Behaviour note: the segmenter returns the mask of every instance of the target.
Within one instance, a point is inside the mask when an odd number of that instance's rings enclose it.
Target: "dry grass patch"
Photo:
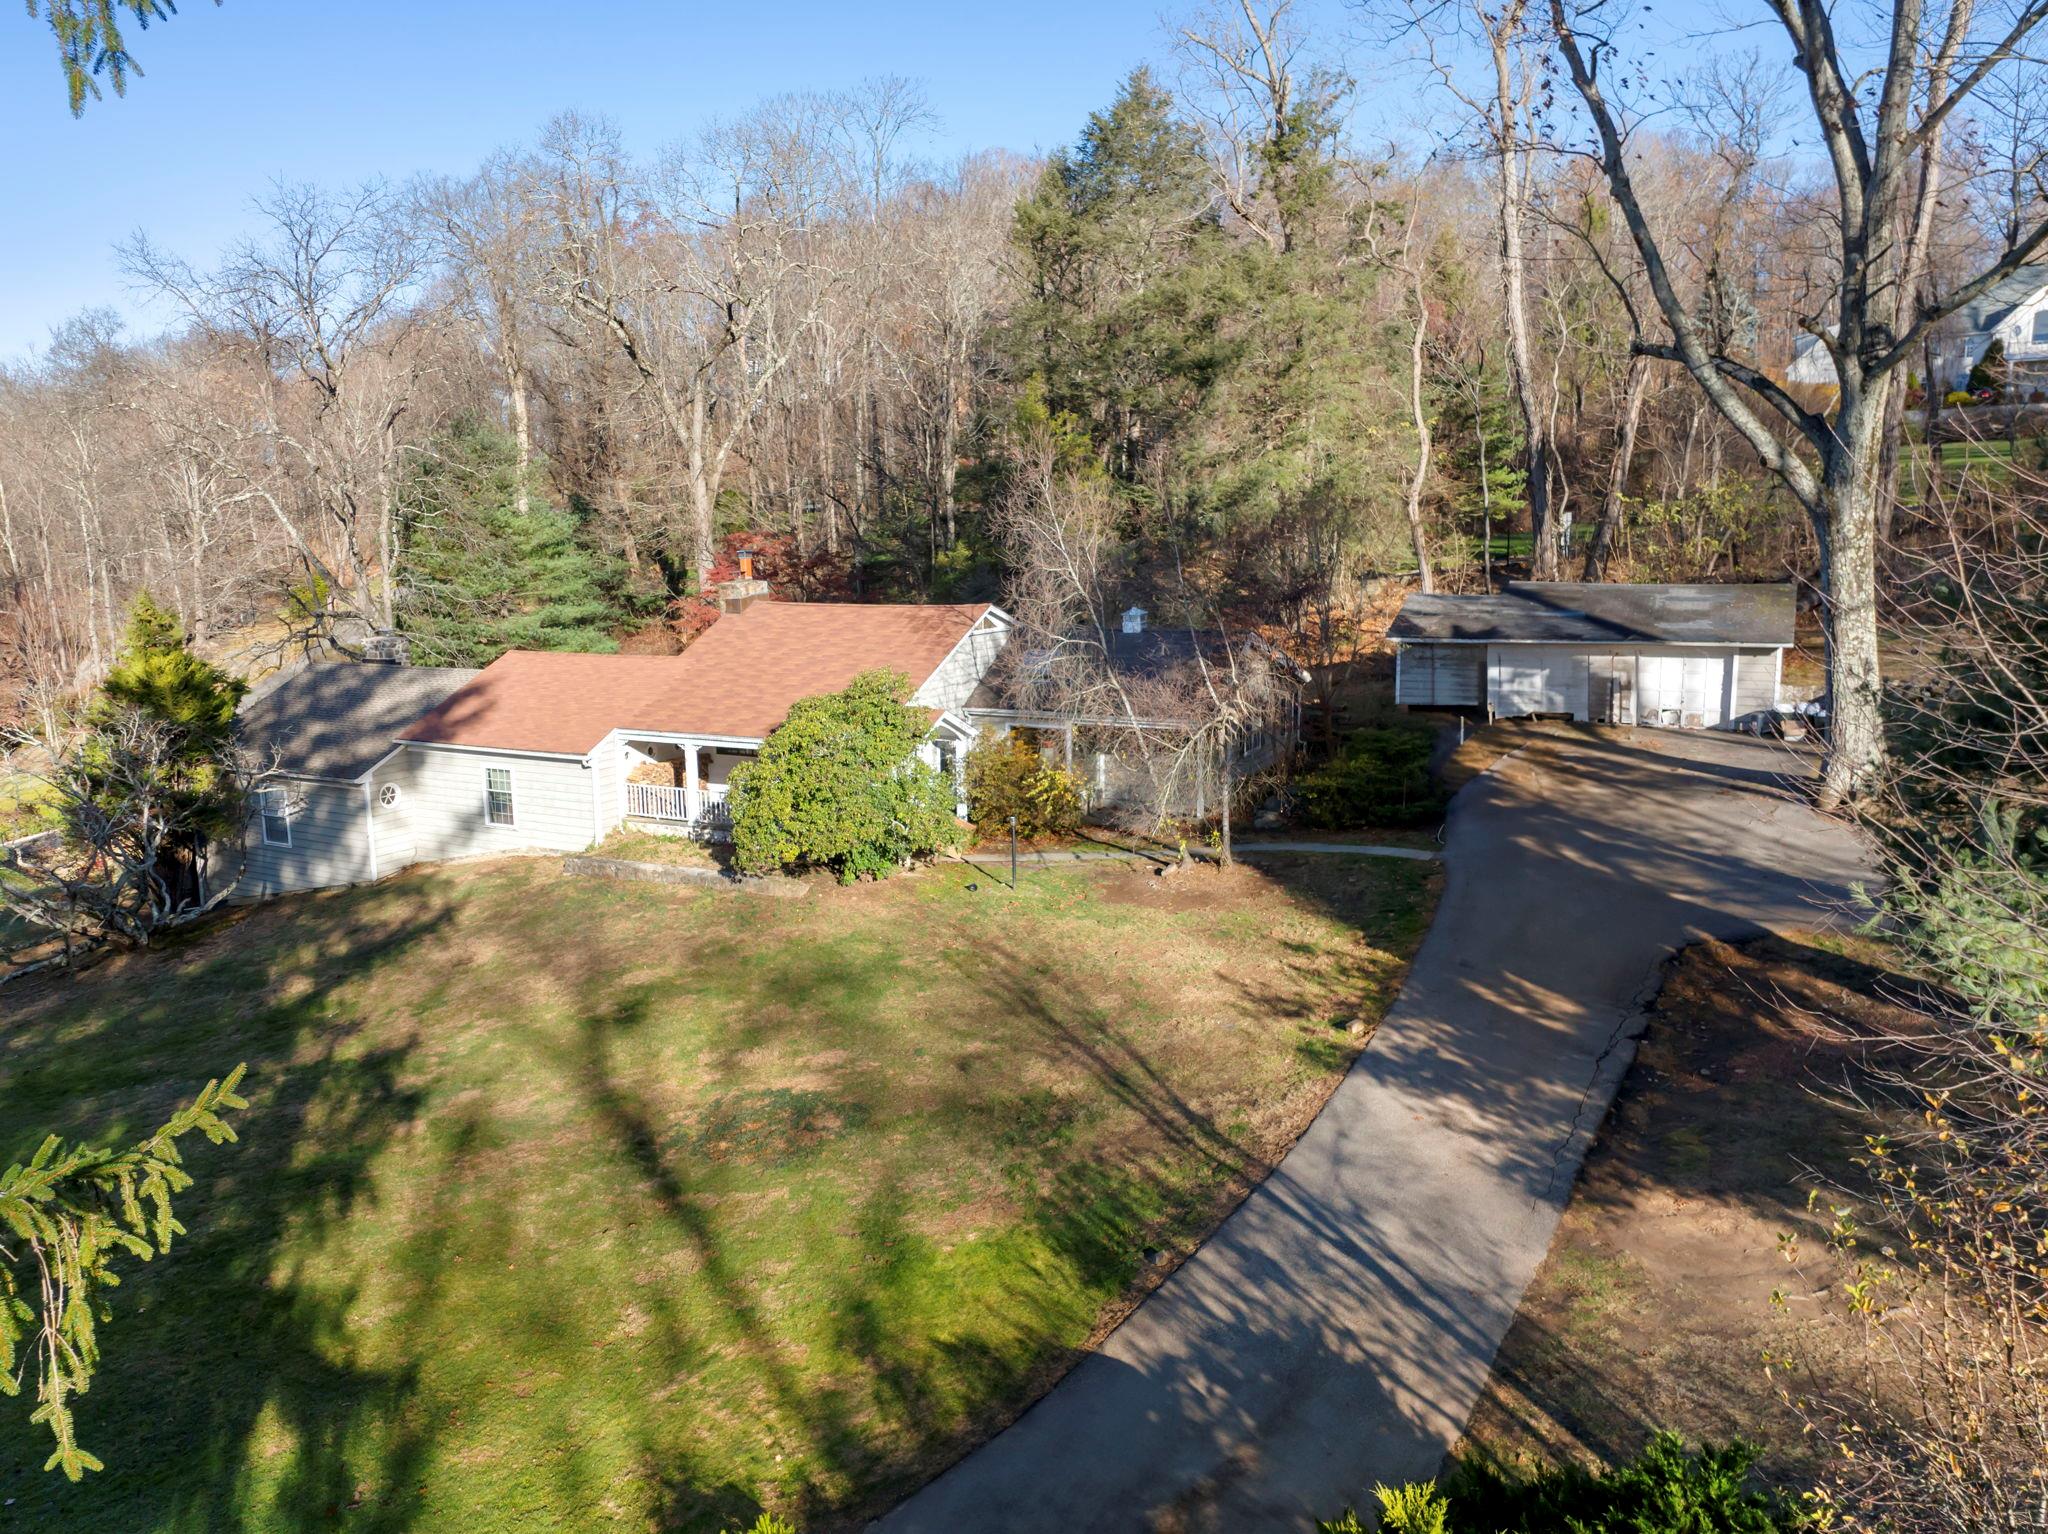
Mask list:
[[[1843,1100],[1843,1082],[1858,1078],[1864,1057],[1858,1040],[1911,1024],[1883,995],[1895,984],[1880,945],[1832,936],[1696,945],[1670,965],[1640,1050],[1468,1427],[1465,1449],[1506,1460],[1617,1462],[1636,1455],[1657,1428],[1695,1440],[1745,1438],[1765,1446],[1764,1472],[1785,1485],[1808,1483],[1809,1448],[1779,1389],[1853,1380],[1861,1358],[1858,1336],[1823,1311],[1780,1256],[1779,1236],[1798,1231],[1808,1263],[1818,1262],[1825,1217],[1806,1206],[1815,1168],[1846,1176],[1870,1122]],[[1767,1376],[1765,1354],[1795,1363]],[[1790,1304],[1772,1303],[1782,1286]]]

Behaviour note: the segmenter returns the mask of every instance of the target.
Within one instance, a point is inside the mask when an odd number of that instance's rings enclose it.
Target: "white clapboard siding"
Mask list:
[[[598,781],[597,830],[599,839],[616,829],[622,818],[622,797],[618,789],[627,771],[626,750],[622,741],[614,737],[602,742],[591,754],[592,770]]]
[[[1008,638],[1008,630],[985,618],[913,693],[911,702],[919,706],[941,710],[961,709],[965,706]]]
[[[1777,705],[1781,655],[1778,651],[1748,651],[1737,655],[1732,714],[1736,718],[1774,710]]]
[[[254,804],[244,835],[242,875],[235,888],[237,898],[258,898],[279,893],[367,881],[371,874],[361,785],[283,780],[268,785],[283,789],[290,832],[290,846],[265,844],[260,811]]]
[[[1578,719],[1587,718],[1589,687],[1589,652],[1580,648],[1527,645],[1488,646],[1488,705],[1502,718],[1534,714],[1562,714]]]
[[[1397,703],[1423,707],[1477,707],[1485,701],[1486,654],[1483,645],[1411,644],[1400,648],[1397,670]]]
[[[381,880],[413,864],[419,857],[413,826],[411,751],[402,750],[372,773],[369,786],[371,824],[373,833],[376,871]],[[386,788],[396,789],[396,802],[388,805],[382,802]]]
[[[404,754],[411,759],[411,823],[418,859],[435,860],[531,848],[578,850],[596,840],[607,796],[616,804],[615,778],[593,798],[593,771],[576,759],[511,755],[413,745]],[[514,825],[492,825],[486,821],[486,768],[510,769],[513,781]]]

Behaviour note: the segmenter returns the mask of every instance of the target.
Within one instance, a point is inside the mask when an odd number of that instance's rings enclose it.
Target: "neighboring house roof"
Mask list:
[[[1167,625],[1131,632],[1112,630],[1106,638],[1107,677],[1096,662],[1106,649],[1093,633],[1062,647],[1027,647],[1013,642],[999,654],[966,703],[968,713],[1071,718],[1078,722],[1122,723],[1129,709],[1146,725],[1175,725],[1187,723],[1189,689],[1201,685],[1194,663],[1202,658],[1219,674],[1228,674],[1232,666],[1260,663],[1275,667],[1282,678],[1304,684],[1308,675],[1251,629],[1233,636],[1222,630]]]
[[[1791,585],[1639,585],[1572,582],[1516,582],[1496,595],[1409,595],[1387,634],[1393,641],[1596,644],[1641,643],[1788,646],[1794,641],[1795,602]]]
[[[237,721],[240,740],[262,767],[296,775],[352,781],[359,778],[391,751],[397,732],[479,675],[473,668],[415,667],[382,663],[320,662],[271,678],[242,703]]]
[[[764,601],[722,616],[680,656],[660,657],[510,651],[397,737],[406,741],[571,755],[585,755],[615,728],[760,740],[780,724],[795,701],[840,689],[864,671],[886,669],[907,675],[913,690],[927,680],[985,613],[989,605],[865,605]]]
[[[1944,321],[1944,328],[1960,336],[1987,335],[1998,328],[2013,309],[2027,302],[2048,287],[2048,263],[2020,267]]]

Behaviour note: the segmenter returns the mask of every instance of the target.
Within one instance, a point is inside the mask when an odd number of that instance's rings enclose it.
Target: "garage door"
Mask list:
[[[1496,715],[1563,714],[1583,719],[1587,712],[1587,656],[1581,651],[1531,646],[1501,646],[1490,651],[1490,703]]]
[[[1728,661],[1727,655],[1642,654],[1639,659],[1637,713],[1639,723],[1709,729],[1724,724]]]

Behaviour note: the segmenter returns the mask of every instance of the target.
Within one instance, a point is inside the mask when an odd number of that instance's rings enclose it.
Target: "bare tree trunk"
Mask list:
[[[1227,741],[1218,753],[1220,806],[1220,866],[1227,868],[1234,864],[1232,784],[1229,757],[1229,746]]]
[[[1632,354],[1625,379],[1623,415],[1598,523],[1590,541],[1582,574],[1586,581],[1601,581],[1621,526],[1633,454],[1649,378],[1650,358]]]
[[[1527,308],[1527,262],[1523,240],[1526,191],[1521,146],[1522,103],[1517,99],[1511,39],[1521,11],[1517,3],[1514,20],[1487,28],[1495,72],[1497,122],[1496,157],[1500,257],[1505,301],[1510,374],[1525,429],[1526,486],[1532,526],[1532,572],[1537,579],[1553,579],[1557,573],[1557,553],[1549,503],[1551,455],[1547,418],[1538,398]]]
[[[525,372],[518,345],[508,334],[504,348],[504,365],[515,451],[517,477],[514,500],[515,511],[522,519],[530,513],[533,448],[530,406]]]
[[[944,389],[944,410],[938,447],[937,475],[944,545],[949,550],[957,544],[957,519],[956,494],[958,445],[957,440],[957,379],[949,346]]]
[[[1424,401],[1424,351],[1428,328],[1428,311],[1424,289],[1422,263],[1418,256],[1409,269],[1416,314],[1411,341],[1410,405],[1417,438],[1417,459],[1408,489],[1406,508],[1421,591],[1429,594],[1435,590],[1421,507],[1421,503],[1431,461],[1432,437]]]
[[[1830,807],[1867,793],[1884,759],[1876,585],[1877,509],[1881,455],[1879,444],[1887,413],[1887,400],[1846,392],[1835,422],[1838,447],[1824,459],[1822,485],[1826,520],[1822,535],[1830,722],[1821,802]],[[1893,383],[1887,378],[1876,385],[1881,392]]]
[[[707,416],[703,382],[700,378],[691,389],[689,403],[689,425],[686,468],[691,512],[691,556],[700,593],[706,589],[710,571],[715,561],[715,494],[704,450]]]

